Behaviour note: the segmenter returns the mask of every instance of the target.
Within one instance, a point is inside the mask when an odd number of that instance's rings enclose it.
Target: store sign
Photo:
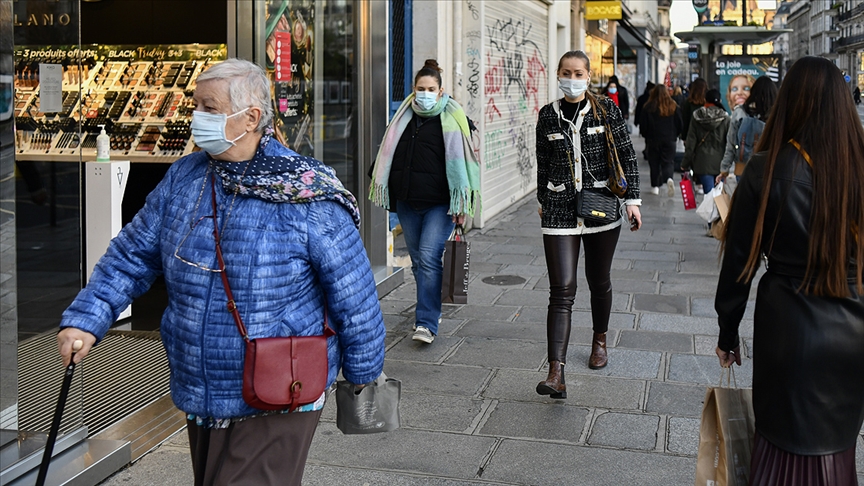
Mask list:
[[[709,1],[707,0],[692,0],[692,2],[694,9],[697,13],[701,13],[707,10]]]
[[[615,1],[590,1],[586,2],[586,12],[585,19],[589,20],[612,19],[622,19],[622,9],[620,0]]]
[[[14,30],[14,41],[15,45],[36,44],[70,44],[77,41],[78,33],[79,1],[67,0],[17,0],[12,3],[12,23]]]
[[[164,61],[175,62],[210,58],[215,61],[227,59],[227,46],[223,44],[191,44],[179,45],[96,45],[80,46],[76,45],[30,46],[15,46],[14,57],[15,61],[50,63],[61,63],[81,59],[92,59],[96,61]]]

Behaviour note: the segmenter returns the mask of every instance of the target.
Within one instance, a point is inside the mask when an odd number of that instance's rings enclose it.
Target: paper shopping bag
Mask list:
[[[345,434],[367,434],[385,432],[397,429],[401,424],[399,405],[401,398],[401,381],[388,378],[383,373],[375,381],[358,390],[354,384],[346,381],[337,382],[336,396],[337,410],[337,427]]]
[[[694,187],[689,175],[686,172],[682,174],[682,179],[679,184],[680,189],[682,196],[685,210],[697,209]]]
[[[751,455],[755,431],[755,422],[752,404],[752,389],[709,387],[706,392],[702,413],[695,486],[747,486],[749,477]]]
[[[711,191],[714,196],[713,200],[716,206],[719,217],[711,226],[711,234],[717,239],[722,239],[726,224],[731,204],[731,198],[727,191],[726,191],[721,187],[719,191]]]
[[[446,242],[443,264],[442,289],[441,297],[442,303],[467,304],[469,273],[470,247],[469,242],[464,239],[461,225],[457,225],[453,237]]]

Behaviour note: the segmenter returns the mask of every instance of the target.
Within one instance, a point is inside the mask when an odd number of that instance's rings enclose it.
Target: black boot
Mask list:
[[[549,372],[546,380],[539,383],[536,388],[536,392],[541,395],[548,395],[554,399],[566,399],[566,387],[563,369],[564,363],[557,361],[549,361]]]

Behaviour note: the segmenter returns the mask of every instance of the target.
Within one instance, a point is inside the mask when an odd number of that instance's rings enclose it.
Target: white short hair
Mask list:
[[[258,65],[242,59],[231,58],[214,65],[198,76],[197,82],[213,80],[228,80],[228,94],[232,109],[235,113],[248,107],[258,107],[261,111],[261,117],[255,131],[260,132],[272,123],[273,115],[273,110],[271,102],[270,83],[265,71]]]

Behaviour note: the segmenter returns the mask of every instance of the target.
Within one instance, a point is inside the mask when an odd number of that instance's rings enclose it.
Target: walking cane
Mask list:
[[[56,406],[51,426],[46,443],[35,486],[44,486],[52,456],[53,450],[59,430],[63,412],[70,388],[75,366],[74,357],[75,353],[83,347],[83,341],[79,340],[75,340],[72,347],[73,352],[70,358],[70,363],[66,368],[57,405]]]

